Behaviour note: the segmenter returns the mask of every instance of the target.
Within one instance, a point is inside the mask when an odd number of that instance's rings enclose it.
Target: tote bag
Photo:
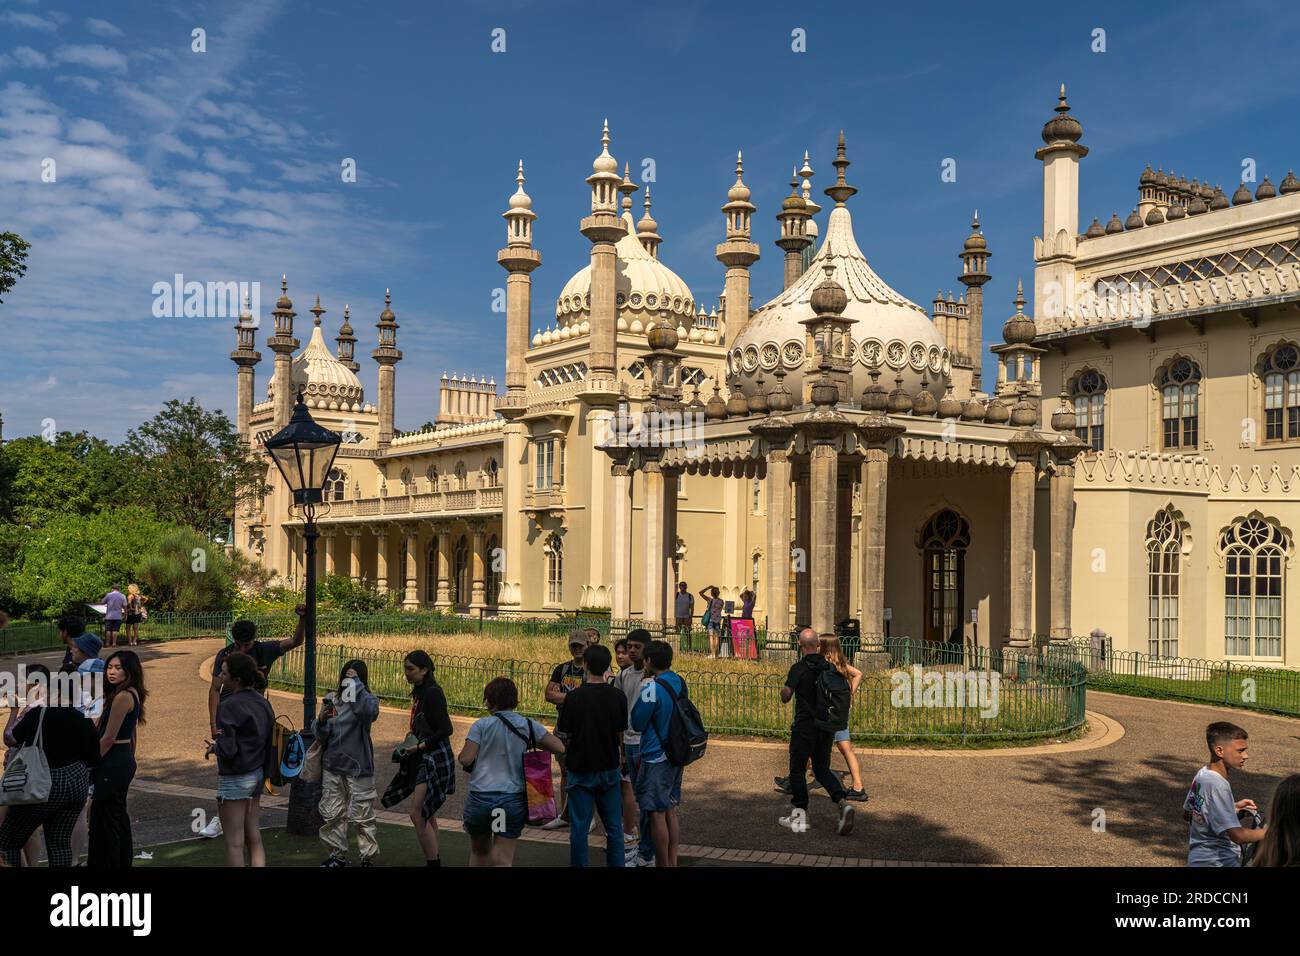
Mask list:
[[[501,714],[497,714],[498,719],[502,721],[511,733],[525,741],[528,748],[523,755],[522,760],[529,823],[544,823],[556,818],[556,805],[550,752],[537,749],[531,721],[528,722],[528,737],[522,733]]]
[[[51,788],[51,776],[48,761],[42,748],[44,714],[48,708],[41,706],[38,721],[38,727],[33,743],[22,747],[10,758],[0,779],[0,805],[38,804],[47,802]]]

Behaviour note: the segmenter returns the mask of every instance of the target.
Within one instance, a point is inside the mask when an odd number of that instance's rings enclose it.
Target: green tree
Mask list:
[[[138,463],[138,492],[165,521],[187,526],[207,537],[224,531],[236,508],[265,494],[265,464],[246,452],[232,423],[222,412],[207,412],[192,398],[185,402],[171,399],[157,416],[129,433],[127,442]]]
[[[227,611],[231,608],[235,590],[236,571],[231,560],[220,545],[214,545],[191,528],[175,528],[162,536],[153,550],[136,567],[143,590],[150,598],[151,605],[161,609],[181,612],[204,611]]]
[[[18,279],[25,275],[26,271],[25,263],[30,245],[14,232],[2,232],[0,236],[0,304],[4,297],[12,288]]]

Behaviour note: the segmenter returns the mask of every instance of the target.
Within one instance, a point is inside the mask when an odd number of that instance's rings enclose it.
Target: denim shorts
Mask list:
[[[218,778],[217,799],[235,801],[249,799],[258,794],[262,786],[264,777],[261,771],[256,770],[245,774],[231,775],[220,774]]]
[[[471,789],[466,798],[463,810],[463,822],[466,832],[473,836],[493,835],[510,839],[518,839],[528,819],[528,807],[525,792],[483,791]]]
[[[665,759],[656,763],[642,762],[634,787],[635,798],[639,809],[644,812],[665,812],[680,805],[683,767],[674,767]]]
[[[848,728],[834,732],[833,741],[834,743],[850,741],[850,733]]]
[[[640,764],[640,744],[625,744],[623,748],[625,757],[621,771],[621,780],[634,784]]]

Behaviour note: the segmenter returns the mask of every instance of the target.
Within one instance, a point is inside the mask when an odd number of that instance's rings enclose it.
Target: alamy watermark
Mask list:
[[[154,283],[151,290],[154,297],[151,314],[158,318],[222,318],[237,319],[245,312],[252,317],[251,325],[258,326],[260,318],[260,282],[224,281],[211,281],[203,283],[194,280],[186,281],[182,273],[176,273],[170,281],[161,281]]]
[[[980,718],[990,719],[998,715],[1000,704],[1000,672],[994,671],[925,670],[920,664],[913,664],[910,670],[898,670],[891,675],[891,705],[900,708],[964,709],[970,707],[978,709]]]

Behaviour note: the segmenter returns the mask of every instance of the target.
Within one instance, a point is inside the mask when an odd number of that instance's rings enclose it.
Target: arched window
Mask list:
[[[467,487],[467,477],[466,468],[463,461],[456,463],[454,474],[455,474],[455,488],[458,490],[465,490]]]
[[[1200,366],[1188,359],[1180,357],[1173,360],[1161,370],[1156,383],[1161,392],[1162,414],[1162,447],[1166,449],[1195,449],[1199,443],[1199,386],[1202,376]]]
[[[429,543],[426,558],[425,597],[427,602],[434,602],[438,589],[438,552],[440,536],[434,533]]]
[[[1284,629],[1283,573],[1287,543],[1285,536],[1276,526],[1253,516],[1238,521],[1221,533],[1219,545],[1225,560],[1225,655],[1233,657],[1281,658]]]
[[[426,476],[429,482],[430,491],[435,492],[440,491],[439,482],[439,470],[436,464],[431,464],[426,471]]]
[[[345,499],[347,478],[346,473],[335,467],[329,472],[326,483],[324,496],[326,501],[341,501]]]
[[[413,477],[412,472],[408,467],[401,472],[401,483],[403,487],[403,493],[408,494],[413,493]]]
[[[489,537],[487,543],[487,551],[484,557],[486,565],[485,600],[487,605],[494,606],[498,604],[502,578],[500,544],[498,536],[494,534]]]
[[[1178,657],[1180,576],[1183,535],[1178,515],[1171,507],[1166,507],[1148,523],[1146,546],[1148,558],[1148,652],[1155,657]]]
[[[1076,437],[1089,445],[1092,451],[1099,452],[1104,449],[1104,403],[1107,386],[1106,380],[1099,372],[1089,369],[1079,374],[1075,379],[1072,398],[1076,413]]]
[[[499,487],[499,467],[495,457],[489,457],[485,463],[483,469],[485,480],[485,486],[491,488]]]
[[[547,603],[554,605],[563,604],[563,563],[561,542],[559,536],[553,535],[548,540],[546,549],[547,595]]]
[[[970,540],[970,529],[967,521],[951,509],[944,509],[934,514],[921,531],[920,539],[925,577],[925,609],[924,638],[932,641],[960,641],[962,636],[964,588],[964,559]]]
[[[762,488],[761,481],[758,477],[754,477],[752,485],[752,490],[751,513],[756,515],[761,513],[761,494]]]
[[[457,540],[453,554],[452,601],[454,606],[461,606],[468,605],[471,594],[470,579],[470,559],[469,544],[467,538],[463,535]]]
[[[1262,377],[1264,399],[1265,441],[1287,441],[1300,440],[1300,350],[1295,345],[1287,344],[1274,348],[1266,358]]]

